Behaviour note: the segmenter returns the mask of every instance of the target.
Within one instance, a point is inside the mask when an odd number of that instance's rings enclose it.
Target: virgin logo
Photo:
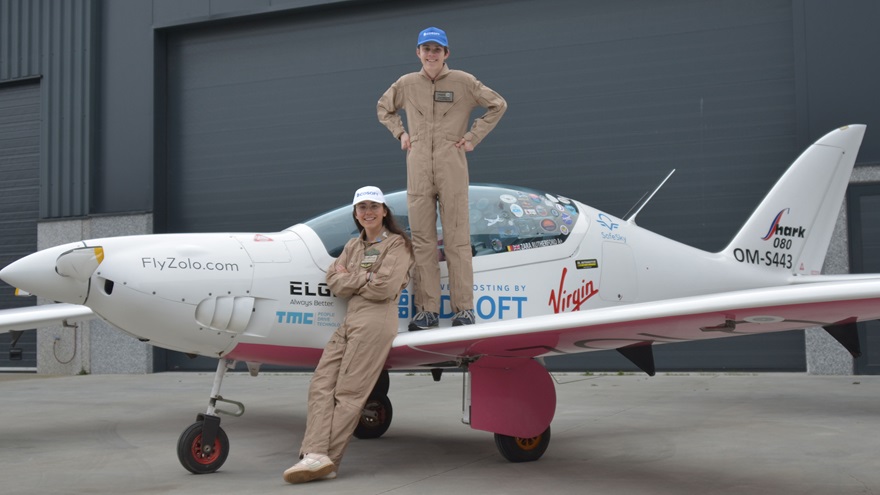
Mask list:
[[[551,290],[550,298],[548,303],[553,309],[554,313],[559,313],[569,311],[580,311],[582,304],[598,293],[598,289],[595,289],[593,281],[588,281],[582,280],[580,286],[572,292],[565,289],[565,280],[567,272],[567,268],[563,268],[561,275],[558,292],[555,290]]]

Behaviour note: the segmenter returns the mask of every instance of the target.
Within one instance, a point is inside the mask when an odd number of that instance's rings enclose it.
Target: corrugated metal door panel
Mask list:
[[[388,191],[405,187],[404,157],[391,136],[375,119],[375,102],[396,77],[419,69],[414,38],[426,21],[446,29],[451,39],[450,68],[470,71],[508,100],[510,108],[497,129],[469,157],[471,181],[527,185],[576,198],[620,216],[673,167],[679,171],[639,216],[640,225],[699,248],[717,250],[724,246],[796,155],[794,58],[791,1],[625,1],[526,0],[505,2],[444,2],[441,7],[396,2],[367,8],[351,4],[288,16],[168,32],[167,210],[169,231],[276,231],[346,202],[349,192],[369,181]],[[769,337],[762,353],[754,352],[754,341],[737,344],[738,339],[663,347],[676,367],[774,369],[805,369],[804,338],[798,333]]]
[[[847,202],[847,217],[850,242],[850,270],[854,273],[880,273],[880,211],[880,184],[859,184],[850,186]],[[860,374],[880,374],[880,321],[859,323],[859,336],[862,354],[855,362],[856,372]]]
[[[37,247],[37,221],[39,214],[40,105],[39,101],[40,87],[38,83],[0,85],[0,267],[35,251]],[[0,368],[36,368],[36,331],[30,330],[22,336],[17,345],[22,351],[22,360],[10,361],[9,345],[11,341],[9,333],[0,335]],[[14,288],[0,281],[0,310],[35,305],[35,299],[14,297]]]

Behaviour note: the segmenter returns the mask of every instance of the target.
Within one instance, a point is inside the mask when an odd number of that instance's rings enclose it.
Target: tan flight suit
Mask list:
[[[421,311],[440,312],[440,274],[437,249],[438,243],[436,227],[438,201],[442,227],[445,256],[448,263],[451,305],[453,313],[473,308],[473,275],[468,206],[468,167],[464,148],[456,148],[455,144],[463,137],[475,145],[479,144],[496,125],[508,106],[505,100],[497,93],[484,85],[469,73],[450,69],[445,65],[434,82],[423,70],[402,76],[380,98],[377,107],[379,121],[399,140],[405,130],[398,109],[405,110],[412,148],[407,155],[407,184],[409,217],[415,261],[414,279],[416,307]],[[471,112],[477,106],[485,107],[488,111],[467,129]]]
[[[309,453],[325,454],[338,466],[359,419],[365,403],[383,368],[393,340],[398,332],[398,313],[397,300],[400,292],[408,284],[411,256],[401,235],[384,232],[380,242],[366,242],[362,235],[348,242],[337,260],[328,268],[326,280],[331,291],[338,297],[350,297],[345,319],[326,345],[310,384],[306,428],[299,456]],[[338,273],[335,268],[336,263],[344,265],[349,273]]]

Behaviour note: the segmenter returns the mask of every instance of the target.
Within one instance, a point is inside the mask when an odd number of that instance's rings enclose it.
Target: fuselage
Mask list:
[[[29,292],[62,302],[85,304],[103,319],[130,334],[158,346],[192,354],[288,365],[313,366],[326,342],[345,317],[346,301],[329,292],[324,275],[341,243],[355,233],[348,208],[339,209],[337,215],[298,225],[277,233],[173,234],[88,240],[44,250],[19,261],[2,270],[3,279]],[[577,202],[551,196],[501,194],[502,200],[482,206],[472,217],[475,313],[478,323],[575,311],[785,283],[785,272],[768,272],[719,254],[694,249]],[[414,312],[411,286],[402,292],[398,302],[400,331],[404,331]],[[451,318],[445,260],[441,262],[441,332]],[[92,267],[79,259],[99,246],[103,255],[93,273],[78,276]]]

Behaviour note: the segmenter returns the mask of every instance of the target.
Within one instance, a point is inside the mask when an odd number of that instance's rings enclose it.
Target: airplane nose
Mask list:
[[[82,243],[74,243],[43,250],[20,259],[0,270],[0,279],[12,286],[31,294],[55,301],[76,304],[83,304],[88,296],[90,277],[103,260],[103,249],[99,247],[84,247]]]

